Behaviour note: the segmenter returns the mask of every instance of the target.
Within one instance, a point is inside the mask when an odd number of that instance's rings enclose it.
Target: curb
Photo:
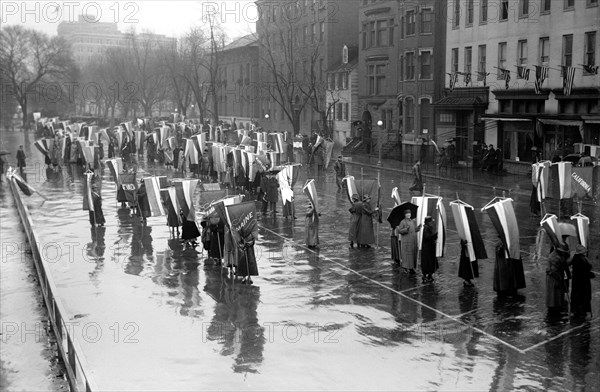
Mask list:
[[[57,341],[58,352],[65,365],[68,380],[71,391],[83,391],[90,392],[99,389],[92,378],[89,366],[77,339],[66,325],[66,309],[60,298],[56,296],[57,292],[56,284],[48,270],[46,263],[41,256],[38,239],[33,229],[33,222],[28,208],[23,202],[13,178],[8,180],[21,223],[29,244],[33,261],[37,274],[38,281],[51,325]]]

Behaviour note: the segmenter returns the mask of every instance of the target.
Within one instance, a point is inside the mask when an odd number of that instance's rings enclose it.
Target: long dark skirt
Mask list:
[[[537,196],[537,187],[533,186],[531,195],[530,200],[530,210],[532,214],[538,215],[540,214],[541,206]]]
[[[257,264],[255,256],[254,245],[243,251],[239,251],[240,255],[236,271],[236,275],[241,277],[252,276],[259,276],[258,271]]]
[[[399,241],[397,236],[391,235],[390,238],[391,244],[390,242],[391,248],[391,256],[392,260],[398,263],[400,262],[400,246]]]
[[[94,211],[89,211],[89,216],[90,224],[93,225],[95,224],[100,225],[104,225],[105,223],[105,218],[103,214],[102,205],[102,199],[98,197],[94,196],[93,196]]]
[[[183,221],[182,230],[182,234],[181,238],[184,240],[189,240],[198,238],[201,235],[197,226],[196,222],[192,221],[185,220]]]
[[[211,231],[211,236],[209,252],[208,251],[209,257],[217,258],[219,259],[223,258],[224,250],[224,244],[225,240],[223,231]]]
[[[464,249],[461,252],[459,264],[458,277],[459,277],[465,280],[470,280],[474,278],[479,277],[478,266],[478,261],[476,260],[471,262]]]
[[[493,285],[493,290],[497,292],[507,291],[511,291],[524,288],[526,287],[522,259],[508,259],[497,252],[494,268]]]
[[[426,275],[435,273],[439,266],[438,260],[436,256],[436,245],[435,241],[427,241],[423,240],[423,244],[421,252],[421,269],[423,274]]]

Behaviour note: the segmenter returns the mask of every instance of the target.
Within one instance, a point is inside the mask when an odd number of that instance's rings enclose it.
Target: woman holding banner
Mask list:
[[[313,249],[317,247],[319,243],[318,232],[319,218],[319,214],[315,210],[313,204],[309,200],[307,207],[306,215],[305,220],[306,242],[308,248]]]
[[[474,284],[470,281],[474,278],[479,277],[478,266],[478,262],[476,259],[471,262],[469,257],[467,245],[467,241],[462,238],[460,242],[461,250],[459,265],[458,276],[463,279],[463,287],[474,287]]]
[[[421,225],[416,226],[416,221],[411,218],[411,210],[409,209],[405,210],[405,217],[396,228],[396,234],[400,239],[400,247],[401,263],[404,273],[416,274],[415,270],[417,265],[418,249],[418,243],[417,232],[421,229]]]

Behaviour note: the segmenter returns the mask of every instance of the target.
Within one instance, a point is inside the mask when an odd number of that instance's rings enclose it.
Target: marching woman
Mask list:
[[[460,246],[461,244],[461,251],[459,265],[458,276],[464,280],[463,285],[466,287],[474,287],[474,284],[470,281],[474,278],[479,277],[478,266],[478,262],[479,261],[475,260],[471,262],[469,258],[466,240],[461,239]]]
[[[187,218],[184,213],[182,208],[179,213],[182,223],[182,232],[181,241],[184,242],[187,247],[193,247],[195,248],[198,244],[196,240],[201,234],[197,226],[196,222],[187,220]]]
[[[421,229],[421,225],[417,226],[415,221],[411,217],[411,212],[408,208],[405,212],[405,217],[396,228],[396,234],[400,240],[400,247],[401,263],[404,273],[416,274],[415,270],[417,265],[418,249],[418,241],[416,232],[417,232]]]
[[[568,263],[572,265],[571,305],[571,311],[575,317],[585,318],[588,312],[592,313],[591,303],[592,293],[590,280],[596,276],[592,270],[592,266],[587,257],[588,249],[582,245],[577,245],[572,261]]]
[[[351,214],[350,224],[349,226],[348,239],[350,243],[350,248],[354,248],[354,242],[357,242],[359,226],[360,217],[357,212],[359,207],[362,211],[362,203],[359,202],[359,194],[352,194],[351,201],[352,205],[349,211]]]
[[[105,218],[103,214],[102,208],[101,187],[101,183],[102,179],[95,171],[92,176],[90,181],[92,201],[93,205],[93,211],[89,210],[89,216],[90,224],[94,227],[96,226],[103,227],[105,223]]]
[[[429,216],[425,218],[425,225],[423,229],[422,247],[421,254],[421,267],[423,276],[422,281],[423,283],[432,282],[434,281],[433,275],[439,267],[438,261],[436,255],[436,242],[438,235],[434,230],[432,217]]]
[[[306,241],[308,248],[315,249],[319,244],[318,232],[319,218],[319,214],[315,210],[313,204],[309,200],[307,207],[305,221]]]

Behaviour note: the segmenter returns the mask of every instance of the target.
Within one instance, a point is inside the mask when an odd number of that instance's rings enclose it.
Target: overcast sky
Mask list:
[[[1,0],[0,5],[0,22],[2,26],[19,24],[40,30],[50,35],[56,35],[59,23],[63,21],[76,21],[82,13],[90,14],[90,24],[99,19],[102,22],[117,22],[120,30],[125,32],[133,25],[138,32],[149,30],[155,33],[178,37],[184,34],[193,26],[201,25],[208,10],[216,9],[220,12],[224,27],[230,39],[247,34],[255,30],[255,23],[257,16],[257,10],[252,0],[187,1],[155,1],[151,0],[125,1],[21,1]]]

